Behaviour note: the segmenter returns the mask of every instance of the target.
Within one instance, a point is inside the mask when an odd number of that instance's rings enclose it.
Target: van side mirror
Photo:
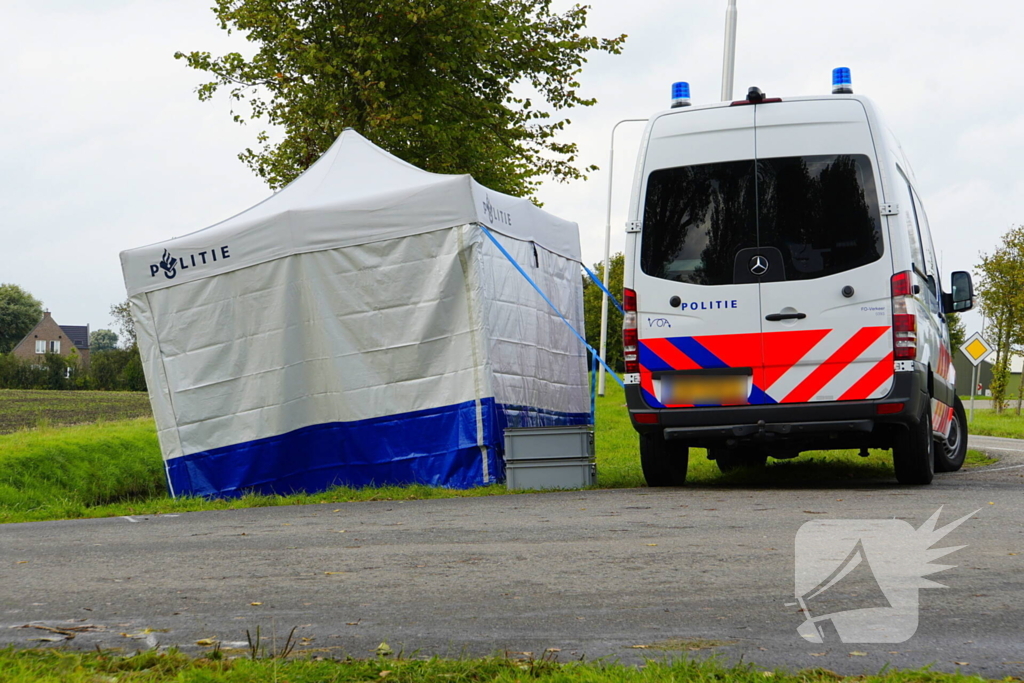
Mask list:
[[[970,274],[964,271],[956,271],[951,274],[952,294],[943,294],[943,307],[946,312],[961,312],[969,310],[973,307],[974,303],[973,286]]]

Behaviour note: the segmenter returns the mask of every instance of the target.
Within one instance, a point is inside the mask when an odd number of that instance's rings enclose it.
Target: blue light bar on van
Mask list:
[[[672,85],[672,102],[671,107],[674,108],[690,106],[690,90],[688,82],[677,82]]]
[[[853,94],[851,75],[850,69],[845,67],[839,67],[832,70],[832,94]]]

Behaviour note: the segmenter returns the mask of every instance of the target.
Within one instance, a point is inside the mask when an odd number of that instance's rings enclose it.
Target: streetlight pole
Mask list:
[[[648,119],[624,119],[617,122],[613,127],[610,138],[607,199],[606,210],[606,224],[603,273],[602,277],[604,289],[608,290],[609,278],[611,227],[612,189],[613,181],[614,146],[615,133],[619,125],[630,122],[646,122]],[[600,346],[599,350],[601,358],[607,361],[608,305],[608,294],[602,291],[601,327],[600,334]],[[606,378],[603,364],[598,370],[598,395],[605,396]]]
[[[735,57],[737,14],[736,0],[729,0],[726,15],[723,66],[721,99],[723,102],[732,100]]]

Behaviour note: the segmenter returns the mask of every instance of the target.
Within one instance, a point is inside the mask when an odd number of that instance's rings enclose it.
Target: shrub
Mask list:
[[[89,373],[91,380],[92,387],[99,390],[146,391],[146,385],[141,363],[141,359],[137,346],[127,349],[114,349],[99,351],[92,355]]]

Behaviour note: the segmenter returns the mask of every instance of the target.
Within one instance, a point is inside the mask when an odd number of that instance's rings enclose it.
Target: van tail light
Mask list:
[[[915,360],[917,355],[917,340],[916,315],[907,311],[912,310],[909,303],[913,298],[912,272],[904,271],[893,275],[891,279],[891,290],[893,311],[894,360]]]
[[[903,271],[893,275],[891,279],[891,293],[894,298],[898,296],[908,296],[912,295],[912,275],[911,271]]]
[[[876,413],[880,415],[893,414],[901,412],[904,408],[904,403],[884,403],[876,405]]]
[[[623,348],[625,373],[639,373],[638,352],[637,304],[635,291],[627,288],[623,292]]]
[[[624,288],[623,293],[623,307],[624,311],[636,312],[637,310],[636,294],[634,290]]]

